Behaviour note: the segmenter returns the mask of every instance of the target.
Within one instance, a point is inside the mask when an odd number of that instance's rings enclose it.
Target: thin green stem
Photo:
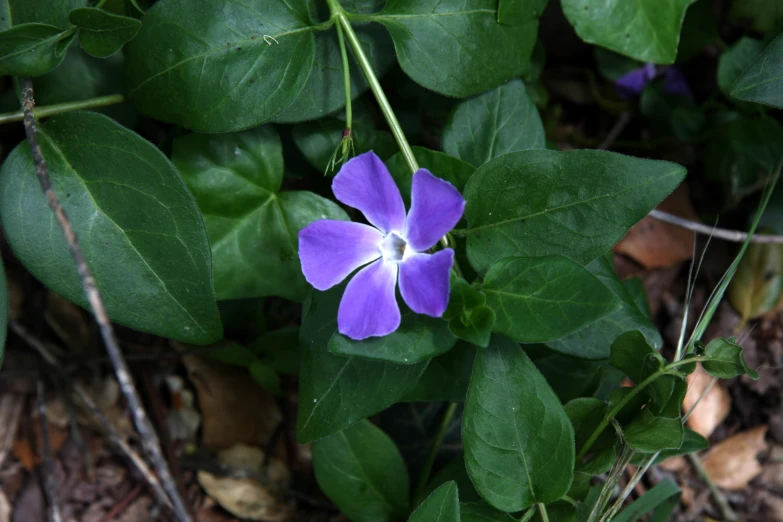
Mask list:
[[[90,109],[108,106],[124,102],[125,100],[124,96],[120,94],[115,94],[79,101],[67,102],[45,106],[38,107],[34,109],[34,115],[36,119],[42,118],[62,113],[86,109]],[[0,114],[0,124],[23,121],[24,116],[24,112],[20,110]]]
[[[537,503],[537,506],[542,522],[549,522],[549,519],[545,504],[541,503]]]
[[[433,438],[431,449],[423,468],[417,484],[414,498],[419,498],[423,493],[429,480],[430,475],[436,458],[443,440],[455,414],[458,404],[456,403],[450,403],[446,409],[436,432]]]
[[[352,102],[350,76],[350,71],[347,52],[344,40],[343,32],[341,24],[337,23],[336,26],[343,67],[344,77],[345,104],[346,124],[346,129],[352,129]]]
[[[341,26],[362,71],[365,76],[382,112],[411,171],[415,173],[419,167],[399,122],[378,80],[353,28],[348,20],[346,13],[337,0],[327,0],[332,17]]]
[[[536,511],[536,507],[535,506],[528,509],[519,521],[520,522],[527,522],[532,518]]]

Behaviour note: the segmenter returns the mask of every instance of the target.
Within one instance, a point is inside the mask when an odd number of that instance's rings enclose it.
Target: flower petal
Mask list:
[[[400,325],[401,316],[395,293],[398,269],[397,263],[378,261],[360,270],[347,286],[338,310],[338,332],[355,340],[360,340],[370,337],[387,335],[395,331]]]
[[[644,89],[654,78],[656,74],[655,66],[651,64],[645,64],[644,66],[633,70],[617,79],[615,83],[619,94],[624,97],[629,97],[640,94]]]
[[[465,206],[465,200],[453,185],[446,181],[436,177],[425,169],[420,169],[414,174],[412,182],[411,208],[408,214],[405,238],[409,245],[417,252],[422,252],[430,248],[457,224],[463,214]]]
[[[370,223],[385,233],[393,231],[401,232],[404,227],[405,219],[405,208],[400,192],[388,170],[379,157],[372,152],[367,152],[351,159],[343,166],[332,182],[332,190],[338,200],[345,204],[361,211]]]
[[[683,96],[692,100],[693,95],[687,81],[681,71],[673,67],[670,67],[665,70],[664,77],[663,90],[667,93]]]
[[[450,287],[450,271],[453,261],[454,251],[450,249],[445,249],[433,254],[415,254],[402,261],[400,269],[400,290],[403,298],[407,304],[414,312],[441,318],[448,304]]]
[[[318,290],[325,290],[339,283],[357,268],[382,256],[378,246],[384,235],[374,227],[349,221],[319,220],[310,224],[299,232],[299,255],[305,279]]]

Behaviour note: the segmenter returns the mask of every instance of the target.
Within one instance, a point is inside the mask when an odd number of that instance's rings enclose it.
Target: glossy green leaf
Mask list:
[[[222,338],[222,331],[213,289],[209,246],[203,221],[195,201],[178,172],[156,147],[105,116],[89,112],[77,112],[54,117],[39,128],[41,146],[48,164],[54,190],[58,193],[101,291],[109,315],[113,321],[140,330],[191,343],[206,344]],[[66,243],[40,189],[27,143],[21,143],[11,154],[0,171],[0,214],[7,237],[16,255],[30,272],[55,292],[82,306],[87,306],[82,287]]]
[[[494,311],[485,305],[486,301],[485,295],[461,278],[456,278],[452,281],[450,298],[447,310],[443,314],[444,319],[448,320],[449,329],[454,336],[484,348],[488,345],[496,317]]]
[[[497,2],[492,0],[390,0],[382,12],[366,17],[384,24],[393,38],[398,61],[405,73],[422,86],[448,96],[465,97],[483,92],[522,74],[527,66],[536,40],[538,18],[531,13],[522,23],[513,26],[497,24]]]
[[[453,347],[457,339],[449,332],[448,323],[444,320],[415,313],[405,307],[399,328],[391,334],[381,337],[373,337],[360,341],[353,340],[335,332],[329,342],[328,348],[330,352],[336,355],[359,357],[402,364],[416,363],[428,360],[446,352]]]
[[[228,341],[206,352],[206,356],[212,359],[236,366],[247,368],[257,360],[256,356],[251,350],[246,347],[236,343]]]
[[[780,35],[767,46],[745,69],[731,87],[730,96],[740,100],[759,103],[783,109],[783,35]]]
[[[88,0],[4,0],[0,5],[0,30],[5,30],[14,25],[30,23],[41,23],[56,26],[64,29],[69,26],[68,15],[70,11],[87,5]]]
[[[476,169],[468,163],[452,156],[422,147],[414,146],[412,150],[420,168],[428,169],[434,175],[451,183],[461,192]],[[400,151],[385,162],[402,194],[406,205],[410,207],[410,198],[413,174]]]
[[[618,387],[623,377],[623,373],[610,366],[607,360],[588,360],[567,356],[553,350],[542,344],[523,345],[526,352],[558,396],[564,403],[579,397],[588,397],[593,396],[602,400],[607,398],[610,391]]]
[[[570,334],[612,313],[620,307],[620,301],[608,288],[585,268],[563,256],[548,256],[533,258],[510,258],[499,261],[492,265],[486,275],[482,289],[486,296],[487,304],[496,314],[495,330],[519,342],[533,343],[551,341]]]
[[[59,42],[68,38],[72,33],[54,26],[38,23],[29,23],[14,26],[0,33],[0,75],[21,76],[40,76],[55,68],[63,60],[64,51],[57,48]]]
[[[686,10],[695,0],[637,0],[630,2],[623,0],[562,0],[563,11],[579,36],[586,42],[604,47],[641,61],[663,64],[670,64],[675,61],[681,29]]]
[[[451,402],[464,402],[471,375],[477,348],[469,343],[458,341],[456,345],[447,353],[431,359],[425,371],[414,385],[401,397],[400,401]]]
[[[748,21],[752,30],[764,33],[775,29],[779,30],[781,22],[783,24],[783,3],[778,0],[733,0],[728,15],[730,20],[734,23],[740,23],[746,26]]]
[[[685,455],[707,449],[709,446],[709,441],[699,434],[691,429],[685,428],[682,445],[676,449],[662,450],[653,462],[653,466],[659,464],[675,456]],[[631,462],[635,465],[643,465],[649,457],[649,455],[639,454],[634,457]]]
[[[464,193],[467,203],[465,214],[469,223],[467,244],[469,261],[477,271],[483,273],[496,261],[513,255],[532,256],[560,254],[586,265],[612,247],[629,229],[667,196],[684,179],[685,169],[673,163],[634,158],[604,151],[581,150],[564,152],[544,150],[512,152],[490,161],[476,171],[466,186]]]
[[[680,417],[670,418],[654,415],[649,408],[644,408],[631,423],[623,427],[623,440],[630,447],[636,451],[643,453],[655,453],[661,450],[670,449],[678,449],[683,443],[683,427]]]
[[[702,360],[702,366],[706,372],[714,377],[725,379],[736,377],[745,374],[757,380],[759,376],[757,372],[749,368],[743,356],[742,347],[738,344],[734,338],[725,339],[723,338],[715,338],[705,348]]]
[[[460,502],[460,510],[461,522],[516,522],[516,519],[509,514],[498,510],[483,501],[477,502]]]
[[[601,422],[608,413],[608,404],[595,398],[583,397],[569,401],[564,407],[569,419],[572,424],[574,431],[576,449],[580,450],[593,433],[599,426]]]
[[[613,82],[630,72],[643,66],[644,63],[609,50],[594,46],[593,51],[599,73],[606,79]]]
[[[427,498],[410,516],[409,522],[460,522],[460,515],[457,486],[455,482],[451,481],[442,485],[431,494]]]
[[[343,357],[329,353],[327,346],[337,327],[337,309],[344,290],[344,283],[324,293],[313,291],[310,299],[304,304],[302,326],[300,330],[300,342],[303,348],[299,387],[299,409],[297,423],[297,438],[300,443],[305,443],[336,433],[360,420],[382,411],[398,400],[421,376],[428,364],[424,363],[402,365],[353,357]]]
[[[312,70],[301,92],[291,105],[273,119],[277,123],[291,123],[317,119],[345,107],[344,76],[336,30],[315,33],[315,53]],[[356,26],[356,34],[375,73],[380,78],[394,62],[394,54],[392,42],[382,27],[374,24]],[[355,59],[349,59],[352,98],[356,98],[368,89],[368,84]]]
[[[605,359],[609,357],[612,343],[620,334],[633,330],[641,331],[651,346],[656,349],[661,348],[663,341],[658,330],[649,318],[634,302],[634,298],[619,279],[614,268],[613,254],[610,252],[596,259],[585,268],[595,276],[620,299],[621,305],[619,309],[570,335],[547,343],[550,348],[564,354],[587,359]],[[641,298],[646,302],[643,286]]]
[[[251,343],[250,348],[253,353],[277,372],[282,374],[293,375],[298,375],[301,356],[298,327],[290,327],[266,332]]]
[[[736,272],[729,285],[728,292],[729,299],[732,305],[739,313],[743,321],[756,318],[764,315],[775,309],[783,294],[783,244],[765,244],[753,243],[748,246],[746,253],[743,257]]]
[[[313,464],[315,476],[320,488],[351,521],[358,522],[390,522],[403,517],[408,513],[409,502],[408,497],[409,480],[403,459],[392,440],[382,431],[366,419],[329,437],[313,442]]]
[[[537,18],[541,16],[549,0],[500,0],[498,7],[498,22],[502,24],[513,25],[524,24],[529,18]]]
[[[762,41],[747,37],[742,37],[730,47],[722,53],[718,61],[717,80],[720,89],[725,95],[729,96],[733,85],[743,72],[763,50],[765,46]]]
[[[0,365],[1,365],[4,357],[7,332],[7,328],[9,313],[9,304],[8,291],[5,273],[3,267],[2,262],[0,262]]]
[[[451,481],[455,482],[458,488],[458,494],[461,502],[477,502],[482,500],[476,491],[466,470],[464,462],[464,456],[460,454],[452,460],[436,473],[418,500],[425,498],[436,489],[445,483]]]
[[[105,58],[119,51],[123,45],[135,37],[141,26],[141,22],[133,18],[115,15],[96,8],[80,8],[72,11],[69,15],[69,22],[80,29],[79,36],[82,47],[91,55],[101,58]]]
[[[304,300],[308,286],[302,274],[298,254],[298,232],[313,221],[324,218],[343,220],[349,218],[338,205],[313,193],[301,191],[279,192],[283,178],[283,161],[282,148],[278,135],[271,126],[236,133],[215,135],[193,134],[178,138],[174,142],[172,160],[182,173],[203,214],[211,244],[216,294],[219,300],[276,295],[295,300]]]
[[[611,347],[610,363],[616,368],[622,371],[637,385],[661,369],[665,361],[647,342],[642,333],[637,331],[632,331],[623,334],[616,339]],[[644,392],[650,399],[655,407],[656,413],[665,406],[672,394],[673,381],[667,376],[660,376],[652,382],[645,388]]]
[[[466,401],[463,425],[463,438],[466,468],[478,492],[493,506],[504,511],[513,512],[524,509],[537,502],[547,503],[558,499],[568,491],[573,478],[574,456],[574,438],[573,429],[563,407],[541,374],[518,344],[496,335],[489,347],[478,352]]]
[[[281,385],[281,380],[278,374],[272,368],[262,361],[257,360],[252,362],[248,368],[249,373],[254,380],[263,388],[273,393],[278,394],[282,394]]]
[[[270,120],[279,114],[294,101],[303,88],[312,68],[315,46],[306,0],[288,0],[284,2],[272,2],[265,0],[249,0],[245,2],[199,2],[195,4],[189,0],[163,0],[154,4],[145,14],[142,27],[137,36],[125,49],[126,59],[125,78],[129,94],[141,112],[157,119],[205,132],[225,132],[245,129]]]
[[[485,93],[462,102],[456,107],[443,132],[442,146],[445,152],[478,167],[490,160],[505,153],[523,150],[545,148],[545,137],[543,125],[537,109],[526,93],[525,85],[519,78]]]

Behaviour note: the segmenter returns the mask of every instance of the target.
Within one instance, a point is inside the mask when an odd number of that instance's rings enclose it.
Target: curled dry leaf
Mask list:
[[[264,452],[257,448],[239,444],[218,453],[218,459],[224,466],[232,471],[233,475],[222,477],[206,471],[199,471],[197,477],[207,494],[229,512],[241,519],[268,522],[283,522],[293,515],[293,505],[281,501],[290,481],[290,473],[281,459],[272,456],[266,464]]]
[[[767,430],[767,425],[762,425],[750,430],[736,434],[715,445],[702,460],[708,474],[716,485],[725,489],[736,490],[745,488],[751,480],[752,480],[764,470],[755,456],[766,449],[765,435]]]
[[[198,404],[202,417],[202,444],[215,449],[227,448],[240,443],[264,445],[269,441],[273,433],[281,421],[282,416],[272,394],[264,390],[255,382],[246,369],[232,366],[210,359],[193,356],[187,356],[182,359],[198,395]]]
[[[692,429],[706,438],[710,437],[713,432],[727,416],[731,407],[731,399],[724,381],[719,380],[705,393],[714,378],[709,375],[698,365],[696,370],[687,377],[688,389],[683,402],[683,413],[687,413],[698,401],[698,403],[688,419],[687,425]],[[699,400],[703,393],[704,396]]]
[[[613,248],[615,252],[624,254],[632,258],[647,268],[664,268],[673,266],[692,258],[694,238],[694,232],[649,217],[645,217],[627,232],[626,236]],[[700,221],[690,201],[687,186],[682,184],[660,204],[656,209],[693,221]]]

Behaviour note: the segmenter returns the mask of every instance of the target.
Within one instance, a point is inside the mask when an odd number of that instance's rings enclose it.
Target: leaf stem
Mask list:
[[[537,506],[542,522],[550,522],[549,519],[545,504],[541,503],[537,503]]]
[[[419,167],[399,122],[378,80],[353,28],[350,23],[344,10],[337,0],[327,0],[331,15],[342,28],[362,71],[365,76],[382,112],[411,171],[415,173]]]
[[[125,101],[125,97],[121,94],[113,94],[84,100],[67,102],[34,108],[34,115],[36,119],[42,118],[62,113],[86,109],[96,108],[113,105],[121,103]],[[21,122],[24,118],[24,110],[19,110],[0,114],[0,124],[15,122]]]
[[[536,507],[534,506],[530,508],[529,508],[522,517],[523,518],[520,518],[519,522],[527,522],[532,518],[536,511]]]
[[[342,26],[338,23],[336,26],[343,67],[344,77],[345,105],[346,125],[346,129],[352,129],[352,102],[350,78],[350,71],[346,47],[345,45]]]
[[[456,403],[450,403],[446,409],[436,432],[434,436],[430,452],[424,465],[417,484],[414,498],[419,498],[424,491],[428,482],[431,472],[442,442],[455,414],[458,404]]]

